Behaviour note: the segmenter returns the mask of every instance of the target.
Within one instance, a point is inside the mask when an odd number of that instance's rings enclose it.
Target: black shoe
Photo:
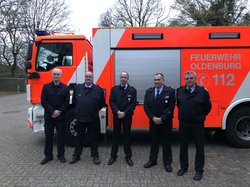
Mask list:
[[[73,164],[79,161],[80,161],[80,157],[76,156],[73,156],[72,160],[68,162],[70,163],[68,164]]]
[[[66,160],[64,156],[61,156],[57,158],[59,159],[61,163],[66,163]]]
[[[42,165],[46,164],[47,163],[52,160],[53,160],[53,157],[46,157],[39,163]]]
[[[203,176],[203,173],[199,172],[196,172],[195,177],[194,175],[193,180],[201,180]]]
[[[95,157],[94,156],[93,161],[95,165],[99,165],[100,164],[100,160],[99,157]]]
[[[188,171],[185,169],[181,168],[177,173],[178,176],[182,176]]]
[[[150,168],[158,164],[157,163],[156,161],[148,161],[144,166],[144,168]]]
[[[129,166],[133,166],[133,160],[132,162],[131,158],[126,158],[126,161]]]
[[[112,165],[116,160],[116,158],[115,157],[111,157],[109,161],[108,160],[108,165]]]
[[[166,164],[165,167],[166,172],[172,172],[172,168],[170,164]]]

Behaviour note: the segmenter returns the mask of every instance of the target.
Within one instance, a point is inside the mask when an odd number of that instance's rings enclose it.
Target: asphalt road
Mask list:
[[[11,95],[5,94],[0,96],[0,186],[116,186],[125,186],[123,187],[137,186],[223,186],[227,187],[232,186],[250,187],[250,149],[240,149],[231,147],[220,133],[214,140],[208,136],[206,137],[205,150],[206,159],[204,177],[201,181],[193,181],[194,172],[194,160],[195,150],[193,144],[190,145],[189,152],[189,157],[190,165],[188,173],[182,177],[177,176],[176,173],[179,168],[179,152],[178,133],[174,132],[172,149],[173,151],[173,172],[169,173],[165,172],[162,160],[162,149],[160,152],[157,165],[149,169],[144,169],[143,165],[148,159],[150,146],[149,145],[149,133],[144,131],[137,131],[132,133],[132,145],[134,166],[130,167],[126,165],[122,146],[119,150],[119,156],[116,162],[111,166],[107,165],[110,154],[111,145],[109,135],[107,144],[101,141],[99,150],[101,162],[99,166],[94,165],[90,156],[90,148],[84,148],[81,161],[73,165],[67,163],[63,164],[56,159],[56,143],[54,147],[54,160],[45,165],[40,165],[40,161],[44,158],[43,152],[44,146],[44,133],[37,134],[28,128],[26,119],[27,115],[27,109],[30,105],[26,100],[26,94],[21,94]],[[66,145],[66,151],[65,156],[68,161],[71,157],[74,149]]]

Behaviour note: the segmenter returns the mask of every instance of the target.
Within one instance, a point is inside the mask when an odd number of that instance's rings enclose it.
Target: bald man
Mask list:
[[[60,80],[62,75],[62,71],[56,68],[52,70],[52,82],[48,83],[49,84],[44,85],[41,96],[41,103],[45,111],[44,113],[45,123],[44,125],[45,129],[45,136],[46,140],[44,152],[45,158],[41,161],[41,165],[43,165],[52,160],[53,160],[53,142],[54,128],[56,128],[57,134],[57,150],[58,154],[57,156],[61,163],[65,163],[66,161],[64,154],[65,151],[64,146],[64,126],[65,112],[69,104],[69,89],[67,85],[63,84]]]
[[[99,165],[100,163],[99,155],[98,150],[98,144],[99,122],[99,110],[105,106],[105,102],[104,91],[101,87],[98,86],[93,83],[93,72],[86,72],[85,77],[85,83],[77,85],[74,91],[73,98],[73,103],[75,106],[75,111],[77,123],[76,125],[77,133],[77,140],[75,149],[73,157],[69,164],[73,164],[80,160],[80,156],[82,152],[85,140],[86,129],[91,140],[90,145],[91,143],[91,155],[93,158],[94,164]]]
[[[133,87],[128,84],[129,76],[130,75],[126,72],[121,72],[120,77],[120,83],[119,85],[115,85],[111,90],[110,98],[109,100],[113,115],[113,121],[114,125],[113,130],[113,140],[111,152],[111,157],[109,161],[108,160],[108,165],[112,165],[116,160],[117,156],[121,133],[121,128],[123,128],[124,152],[126,156],[125,157],[126,161],[129,166],[133,166],[133,162],[131,158],[132,156],[132,152],[130,142],[130,135],[132,119],[136,105],[137,99],[137,90]]]

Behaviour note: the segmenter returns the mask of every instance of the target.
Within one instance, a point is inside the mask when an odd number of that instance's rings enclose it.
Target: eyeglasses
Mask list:
[[[57,73],[53,73],[53,75],[55,75],[59,76],[61,74]]]
[[[162,79],[154,79],[154,81],[160,81]]]
[[[87,76],[84,77],[88,78],[92,78],[92,76],[85,75]]]
[[[193,80],[194,78],[195,77],[191,77],[189,78],[185,78],[185,80]]]

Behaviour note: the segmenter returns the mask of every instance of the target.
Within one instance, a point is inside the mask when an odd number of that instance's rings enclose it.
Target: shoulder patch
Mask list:
[[[208,89],[203,86],[201,87],[208,92]]]

